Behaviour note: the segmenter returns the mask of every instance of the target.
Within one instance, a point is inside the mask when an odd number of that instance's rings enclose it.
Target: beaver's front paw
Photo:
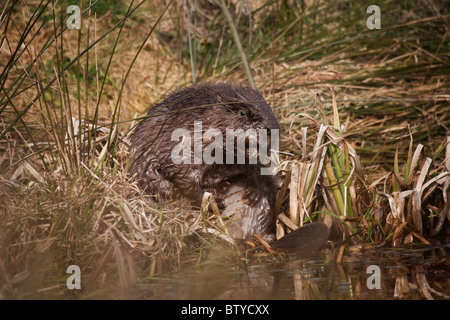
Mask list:
[[[244,197],[242,197],[246,200],[246,204],[252,207],[256,205],[258,203],[262,196],[262,192],[256,188],[251,186],[249,186],[245,189],[244,193]]]
[[[216,202],[218,207],[221,213],[223,210],[224,212],[225,206],[222,199],[216,199]]]

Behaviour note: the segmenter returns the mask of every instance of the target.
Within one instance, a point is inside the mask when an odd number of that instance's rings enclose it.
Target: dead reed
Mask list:
[[[332,119],[328,120],[319,97],[317,107],[321,116],[321,121],[316,120],[306,113],[300,113],[292,119],[302,118],[312,124],[306,125],[304,120],[297,129],[292,122],[289,131],[302,156],[300,160],[287,161],[282,164],[285,172],[284,179],[277,205],[280,223],[278,229],[280,238],[288,230],[296,229],[311,220],[323,220],[329,227],[335,240],[348,240],[352,243],[365,242],[396,247],[412,243],[431,244],[429,242],[448,243],[450,213],[448,200],[450,181],[450,170],[448,158],[450,154],[450,137],[441,143],[441,147],[433,157],[423,156],[423,145],[419,143],[413,151],[413,139],[411,138],[406,164],[399,166],[398,153],[395,154],[393,170],[374,180],[363,167],[357,153],[346,137],[345,126],[340,123],[335,94],[332,91]],[[313,136],[313,147],[307,145],[308,134]],[[440,154],[445,154],[441,161],[433,161]],[[301,136],[301,142],[297,140],[295,136]]]

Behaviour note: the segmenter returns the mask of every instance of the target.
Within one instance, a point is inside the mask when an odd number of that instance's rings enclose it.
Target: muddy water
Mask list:
[[[266,262],[256,259],[250,259],[244,264],[226,266],[222,263],[211,263],[202,268],[194,268],[163,279],[156,279],[143,286],[142,299],[269,299],[274,300],[313,299],[450,299],[450,245],[410,249],[376,249],[372,247],[350,247],[344,253],[338,264],[337,261],[337,250],[321,250],[307,258],[299,259],[289,256],[277,261]]]

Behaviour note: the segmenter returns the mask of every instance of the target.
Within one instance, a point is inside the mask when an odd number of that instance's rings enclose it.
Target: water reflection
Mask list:
[[[323,249],[307,259],[297,259],[293,257],[285,257],[281,263],[261,263],[261,260],[248,262],[245,268],[231,267],[225,270],[223,264],[208,265],[203,268],[196,268],[192,271],[179,273],[167,279],[157,279],[144,288],[144,298],[151,299],[237,299],[241,300],[256,299],[395,299],[450,299],[450,246],[440,246],[415,249],[396,249],[352,248],[346,250],[339,263],[336,263],[337,250]]]

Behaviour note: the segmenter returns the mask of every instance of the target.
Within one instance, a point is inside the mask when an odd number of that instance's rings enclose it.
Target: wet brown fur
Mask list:
[[[174,164],[171,157],[172,150],[180,141],[170,141],[173,130],[180,128],[187,129],[193,138],[194,121],[202,121],[203,132],[210,128],[220,129],[224,137],[226,129],[280,129],[270,107],[259,92],[251,88],[231,83],[220,82],[193,86],[176,91],[160,103],[151,108],[146,117],[137,127],[131,138],[131,145],[134,150],[131,163],[131,173],[137,175],[140,185],[148,194],[155,195],[157,201],[186,198],[199,207],[204,191],[212,192],[220,202],[230,189],[242,188],[243,200],[245,204],[258,218],[254,220],[261,224],[257,230],[274,228],[273,210],[277,188],[273,176],[261,175],[261,164],[226,164],[193,164],[193,155],[191,164]],[[222,141],[225,149],[226,143],[225,137]],[[203,141],[203,147],[211,142]],[[250,235],[252,227],[248,226]]]

